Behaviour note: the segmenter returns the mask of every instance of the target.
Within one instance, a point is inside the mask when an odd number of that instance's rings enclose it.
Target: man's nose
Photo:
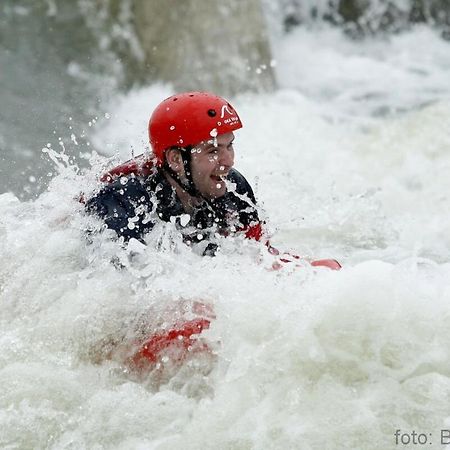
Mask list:
[[[233,166],[234,162],[234,157],[233,152],[228,149],[224,149],[219,152],[219,161],[218,161],[220,166],[231,167]]]

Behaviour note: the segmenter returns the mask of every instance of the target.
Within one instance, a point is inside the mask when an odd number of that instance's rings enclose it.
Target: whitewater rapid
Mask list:
[[[418,28],[398,36],[353,43],[335,30],[300,30],[276,44],[279,91],[269,95],[244,94],[232,101],[246,126],[236,133],[236,166],[252,184],[277,247],[312,258],[335,257],[345,266],[341,271],[289,266],[280,271],[269,271],[274,258],[256,243],[237,239],[224,240],[222,251],[216,258],[199,257],[184,246],[169,225],[156,228],[147,247],[124,248],[107,234],[87,232],[100,227],[99,221],[85,215],[78,195],[88,196],[96,189],[98,175],[113,163],[146,150],[146,122],[153,107],[171,92],[170,86],[155,85],[115,99],[107,116],[97,123],[93,142],[106,156],[92,155],[92,169],[82,172],[65,159],[60,149],[47,149],[58,169],[46,192],[34,201],[20,201],[12,194],[1,194],[0,243],[0,446],[4,448],[233,449],[380,449],[395,448],[394,431],[432,433],[431,448],[439,448],[439,430],[450,427],[448,404],[450,397],[450,264],[449,260],[450,162],[450,46],[429,29]],[[217,318],[203,334],[214,350],[213,355],[193,356],[183,365],[139,379],[108,353],[117,342],[132,341],[141,322],[182,301],[200,300],[213,306]]]

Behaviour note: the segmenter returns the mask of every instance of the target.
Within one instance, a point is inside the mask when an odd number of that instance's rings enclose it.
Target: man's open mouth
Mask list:
[[[227,175],[228,174],[225,174],[221,175],[211,175],[211,178],[216,182],[220,182],[218,183],[225,182]]]

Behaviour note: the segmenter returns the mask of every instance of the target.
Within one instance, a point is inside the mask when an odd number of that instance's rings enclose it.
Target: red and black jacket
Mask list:
[[[159,169],[155,169],[147,175],[137,175],[133,173],[119,177],[111,183],[104,186],[96,195],[87,201],[85,208],[101,217],[109,228],[115,231],[119,237],[123,236],[125,240],[135,238],[142,241],[145,234],[151,231],[157,221],[172,222],[180,229],[186,242],[194,244],[200,241],[210,243],[205,246],[204,254],[213,254],[217,247],[211,242],[215,233],[226,235],[239,231],[244,231],[247,237],[257,239],[261,238],[261,227],[254,194],[251,187],[247,181],[237,170],[233,169],[229,172],[227,179],[230,186],[225,195],[213,200],[205,200],[187,217],[182,205],[174,189]]]

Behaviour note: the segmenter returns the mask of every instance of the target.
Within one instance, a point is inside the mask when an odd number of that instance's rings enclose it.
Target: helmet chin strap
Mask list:
[[[192,174],[191,163],[191,154],[192,146],[186,146],[188,147],[179,148],[182,158],[186,179],[185,181],[182,181],[178,173],[175,172],[170,166],[166,160],[163,166],[164,170],[167,171],[177,184],[184,190],[189,194],[194,197],[198,197],[204,199],[203,195],[199,192],[195,185]]]

